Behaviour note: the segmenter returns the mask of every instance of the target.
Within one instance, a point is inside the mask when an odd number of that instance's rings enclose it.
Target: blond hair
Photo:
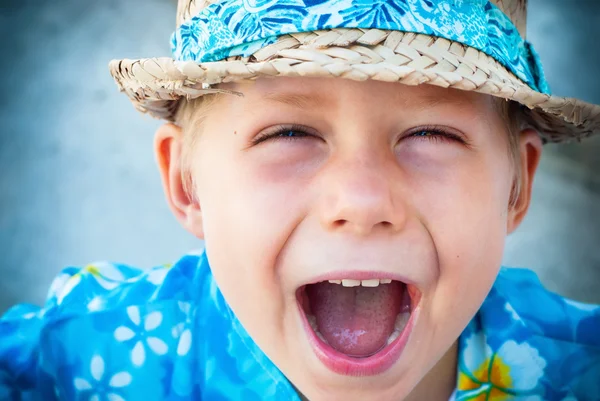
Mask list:
[[[175,124],[182,128],[182,144],[181,163],[182,179],[184,190],[190,198],[194,198],[195,191],[193,178],[190,169],[193,150],[196,149],[197,143],[203,128],[205,120],[211,109],[221,95],[221,93],[206,95],[193,99],[189,99],[182,98],[179,102],[175,116]]]
[[[518,203],[522,189],[522,169],[521,164],[520,141],[521,132],[526,129],[534,127],[532,120],[530,109],[514,101],[496,98],[500,114],[504,122],[508,136],[508,150],[513,177],[513,182],[509,202],[509,207],[514,207]]]

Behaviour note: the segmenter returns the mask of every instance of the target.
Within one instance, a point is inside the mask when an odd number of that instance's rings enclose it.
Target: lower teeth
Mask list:
[[[317,322],[316,321],[316,317],[313,315],[307,315],[307,319],[310,325],[316,333],[317,332],[318,332]]]
[[[399,313],[397,317],[395,322],[394,331],[390,336],[387,341],[387,345],[391,344],[393,341],[397,339],[404,329],[410,317],[410,312],[401,312],[403,313]]]
[[[326,344],[328,344],[327,340],[325,339],[318,329],[316,318],[314,315],[307,315],[307,319],[314,332],[315,332],[318,338]]]
[[[328,344],[329,345],[327,341],[319,331],[317,331],[315,332],[318,338],[326,344]]]

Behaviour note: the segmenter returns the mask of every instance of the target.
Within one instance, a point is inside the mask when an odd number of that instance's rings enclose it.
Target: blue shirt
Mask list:
[[[188,254],[171,266],[161,266],[145,271],[128,266],[108,263],[65,269],[52,284],[47,302],[43,308],[27,305],[14,306],[0,320],[0,400],[83,400],[87,401],[218,400],[300,400],[294,388],[251,339],[225,301],[212,277],[206,254]],[[563,298],[544,289],[533,272],[527,270],[503,268],[488,296],[459,339],[457,400],[600,400],[600,306],[583,304]]]

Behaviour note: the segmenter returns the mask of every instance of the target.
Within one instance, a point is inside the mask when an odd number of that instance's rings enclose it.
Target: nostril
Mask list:
[[[341,228],[346,225],[347,221],[347,220],[340,219],[333,222],[333,227],[336,228]]]
[[[388,230],[394,227],[393,223],[386,221],[381,221],[377,223],[366,228],[366,226],[360,228],[370,231],[374,229],[379,230],[381,229]],[[348,227],[350,225],[354,226],[354,224],[351,224],[349,220],[339,219],[332,222],[332,229],[340,229]],[[360,226],[355,227],[358,229]]]

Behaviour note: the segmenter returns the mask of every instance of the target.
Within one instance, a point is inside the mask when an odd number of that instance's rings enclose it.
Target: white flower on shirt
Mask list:
[[[96,264],[91,264],[86,266],[71,276],[65,276],[52,285],[56,287],[62,284],[60,290],[56,288],[50,290],[56,292],[56,302],[60,305],[66,297],[74,291],[80,284],[84,280],[91,278],[102,288],[105,290],[112,290],[125,280],[125,277],[118,267],[109,263],[100,263]]]
[[[180,356],[185,356],[190,351],[192,343],[192,337],[190,328],[191,324],[191,316],[190,312],[191,308],[191,304],[188,302],[184,302],[178,301],[178,306],[180,310],[186,317],[185,321],[179,323],[173,327],[172,332],[173,337],[179,339],[177,349],[177,354]]]
[[[122,390],[130,384],[132,380],[132,376],[127,372],[119,372],[110,376],[105,374],[105,362],[101,356],[96,355],[92,358],[90,368],[91,380],[79,377],[74,378],[74,386],[77,391],[83,394],[85,398],[77,398],[89,401],[126,401],[122,394]]]
[[[156,286],[160,286],[163,282],[171,267],[171,265],[165,265],[154,268],[147,272],[146,276],[146,280]]]
[[[152,312],[145,316],[142,324],[139,307],[135,306],[129,306],[126,311],[134,326],[121,326],[116,329],[114,333],[115,339],[120,342],[130,342],[134,344],[131,353],[131,360],[134,365],[139,367],[143,365],[146,359],[146,347],[155,354],[160,356],[165,355],[168,351],[168,346],[163,340],[156,336],[150,335],[161,325],[163,317],[162,313],[157,311]]]

